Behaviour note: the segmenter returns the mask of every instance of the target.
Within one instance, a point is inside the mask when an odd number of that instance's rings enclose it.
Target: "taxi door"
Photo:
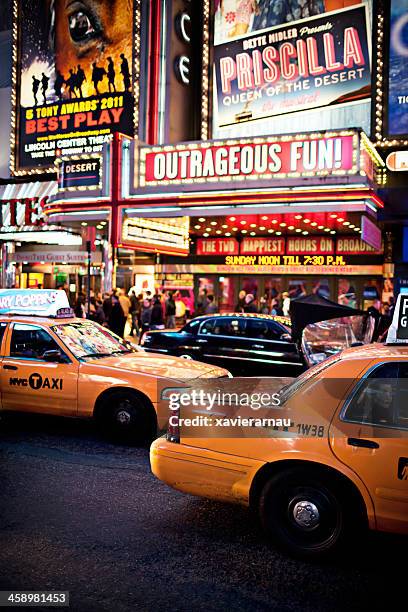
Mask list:
[[[0,367],[5,353],[5,350],[6,334],[5,334],[7,326],[7,323],[3,322],[0,322]],[[2,407],[1,386],[0,387],[0,410]]]
[[[43,413],[67,416],[77,416],[78,363],[72,361],[53,337],[47,328],[29,323],[13,323],[8,333],[5,355],[1,363],[1,380],[2,406],[3,410],[21,411]],[[61,355],[60,362],[49,362],[44,355],[47,351],[59,351]]]
[[[377,526],[379,530],[408,533],[408,363],[387,361],[370,368],[361,381],[357,384],[333,421],[330,428],[330,441],[332,450],[339,460],[351,468],[364,483],[370,494],[374,504]]]

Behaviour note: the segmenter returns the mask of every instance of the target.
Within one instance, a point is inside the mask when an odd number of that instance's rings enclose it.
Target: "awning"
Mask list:
[[[12,199],[35,198],[33,197],[41,198],[55,194],[57,191],[57,181],[32,181],[34,182],[14,183],[9,183],[5,185],[0,185],[0,201],[8,201]]]

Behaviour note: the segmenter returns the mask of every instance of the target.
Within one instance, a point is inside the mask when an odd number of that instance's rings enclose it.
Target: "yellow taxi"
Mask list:
[[[223,381],[211,383],[218,402],[193,402],[175,394],[167,436],[158,439],[152,444],[150,454],[153,474],[170,486],[186,493],[249,506],[258,511],[264,529],[277,545],[297,556],[317,558],[329,555],[344,547],[352,538],[360,538],[366,528],[408,535],[408,347],[400,343],[408,343],[408,296],[399,296],[387,344],[375,344],[351,348],[315,366],[273,395],[276,401],[263,410],[257,410],[254,418],[236,423],[245,411],[236,405],[231,409],[218,391]],[[240,379],[234,379],[233,384],[222,388],[240,392]],[[273,387],[273,379],[260,380],[263,391]],[[242,379],[242,390],[248,390],[249,379]],[[254,386],[249,389],[253,396],[258,387]]]
[[[71,417],[94,418],[111,433],[120,435],[135,442],[151,441],[159,428],[164,429],[168,421],[168,413],[158,401],[161,387],[174,379],[178,381],[203,377],[228,377],[229,372],[221,368],[173,357],[152,355],[113,334],[107,329],[89,320],[75,318],[64,291],[40,290],[0,290],[0,411],[31,412]]]

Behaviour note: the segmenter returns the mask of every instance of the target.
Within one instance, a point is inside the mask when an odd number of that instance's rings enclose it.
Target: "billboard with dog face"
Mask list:
[[[135,30],[135,10],[139,3],[132,0],[14,0],[14,14],[17,26],[14,38],[14,105],[11,170],[16,174],[49,171],[58,157],[63,156],[99,153],[114,132],[134,135],[135,84],[134,73],[134,46],[138,34]]]

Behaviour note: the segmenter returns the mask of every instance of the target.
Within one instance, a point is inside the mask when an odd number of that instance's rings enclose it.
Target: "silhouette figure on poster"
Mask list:
[[[46,104],[46,93],[48,89],[48,86],[50,78],[44,73],[42,73],[42,80],[41,78],[42,89],[43,103]]]
[[[76,88],[79,93],[79,97],[83,98],[82,86],[85,81],[86,81],[86,77],[85,73],[80,64],[79,63],[77,67],[76,78]]]
[[[129,66],[128,61],[123,53],[120,56],[122,60],[121,64],[120,71],[123,77],[124,91],[126,92],[130,90],[131,84]]]
[[[68,93],[69,99],[75,98],[76,94],[75,90],[77,85],[77,77],[72,68],[71,70],[70,68],[69,73],[70,75],[66,81],[66,84],[68,89]]]
[[[109,92],[116,92],[115,77],[115,70],[114,63],[111,57],[108,57],[108,67],[107,72],[108,84]]]
[[[63,98],[62,86],[66,83],[66,82],[62,74],[57,70],[55,79],[54,84],[54,88],[55,94],[58,98],[61,102]]]
[[[33,74],[32,81],[32,89],[34,100],[35,105],[39,104],[38,103],[38,98],[37,96],[40,84],[41,83],[39,79],[37,79]]]
[[[93,68],[92,73],[92,82],[93,82],[96,95],[100,95],[100,92],[98,88],[99,83],[102,82],[103,79],[106,73],[105,69],[102,67],[96,66],[98,65],[94,62],[92,65]]]

